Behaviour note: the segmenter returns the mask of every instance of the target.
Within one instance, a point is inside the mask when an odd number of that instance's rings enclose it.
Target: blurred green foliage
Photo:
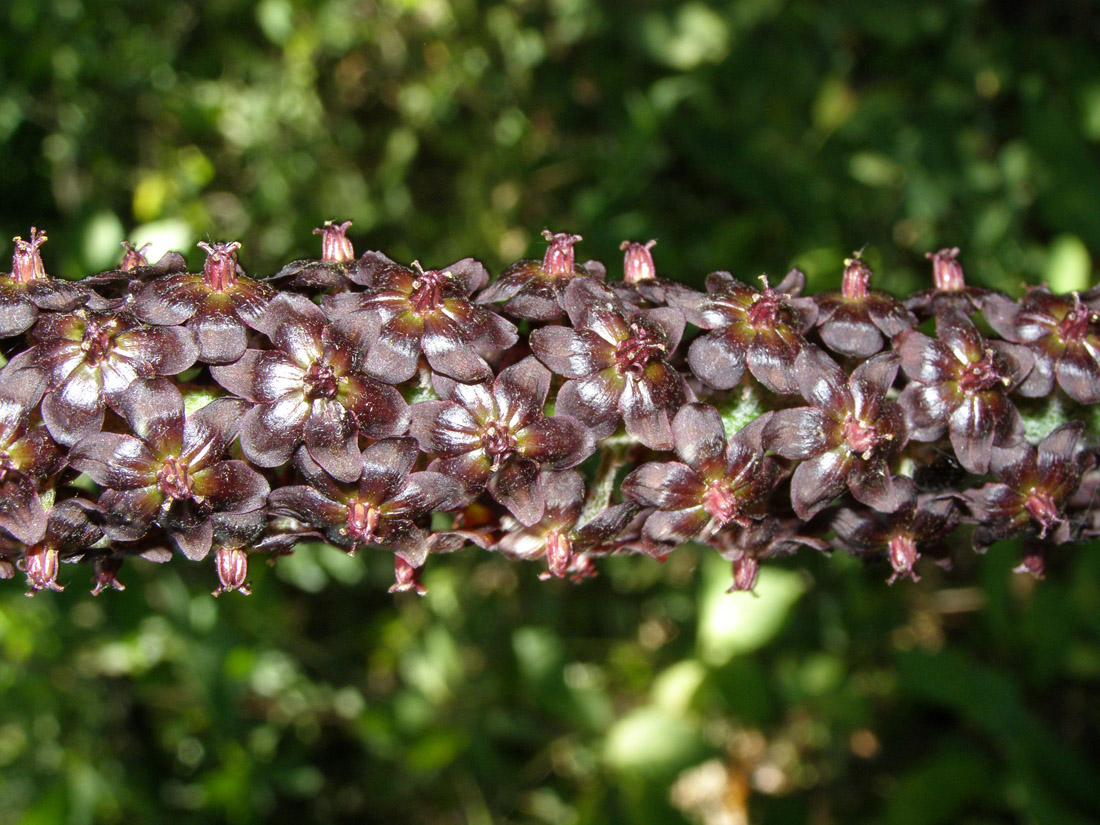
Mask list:
[[[901,294],[928,282],[924,251],[958,244],[970,279],[1010,289],[1045,278],[1064,290],[1091,282],[1091,250],[1100,250],[1100,10],[1091,2],[816,3],[811,0],[668,1],[276,0],[157,4],[126,0],[9,0],[0,6],[0,226],[24,237],[31,223],[50,231],[46,265],[69,278],[113,265],[123,236],[187,252],[203,237],[243,240],[242,263],[259,276],[320,248],[309,231],[327,218],[352,218],[357,246],[438,265],[472,253],[496,270],[519,256],[541,254],[541,228],[581,231],[586,254],[616,266],[620,240],[656,238],[661,273],[697,283],[713,268],[747,277],[803,265],[815,290],[835,281],[842,257],[863,246],[884,287]],[[24,599],[15,581],[0,590],[0,823],[184,822],[641,823],[952,823],[1096,823],[1100,814],[1100,558],[1093,548],[1067,550],[1041,584],[1011,574],[1019,548],[1003,545],[947,574],[929,566],[921,582],[885,586],[886,569],[806,553],[764,571],[758,596],[723,596],[729,572],[714,556],[687,548],[660,565],[647,559],[610,559],[599,579],[578,586],[537,582],[535,569],[469,550],[429,566],[425,599],[385,594],[393,573],[383,553],[353,560],[329,548],[307,548],[269,569],[253,564],[254,596],[212,599],[213,565],[128,566],[125,592],[90,598],[71,567],[66,594]]]

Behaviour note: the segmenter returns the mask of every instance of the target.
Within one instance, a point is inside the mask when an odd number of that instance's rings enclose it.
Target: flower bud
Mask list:
[[[926,253],[925,257],[933,262],[933,281],[936,289],[946,291],[955,291],[963,289],[965,285],[963,269],[957,260],[960,250],[956,247],[942,249],[934,253]]]
[[[911,536],[902,534],[892,537],[888,543],[888,557],[894,572],[887,582],[891,584],[901,578],[910,578],[916,582],[920,578],[915,574],[913,567],[920,555],[917,550],[915,541]]]
[[[147,243],[139,249],[134,247],[132,243],[128,241],[123,241],[122,244],[125,250],[123,258],[119,268],[124,271],[130,271],[141,267],[148,266],[149,262],[145,253],[153,244]]]
[[[656,244],[656,240],[651,240],[644,244],[624,240],[619,248],[625,253],[624,260],[624,280],[628,283],[636,283],[643,280],[656,279],[656,270],[654,261],[650,250]]]
[[[220,587],[212,593],[216,596],[231,591],[238,591],[249,596],[252,590],[246,581],[248,570],[248,560],[247,553],[241,547],[218,547],[216,554],[216,567],[220,582]]]
[[[845,266],[842,281],[842,296],[849,299],[861,300],[867,298],[872,270],[857,256],[845,260]]]
[[[582,240],[582,236],[565,233],[553,233],[548,230],[544,230],[542,235],[550,244],[544,255],[543,268],[546,274],[562,277],[573,276],[575,261],[574,244]]]
[[[59,567],[59,559],[58,550],[54,547],[42,545],[36,545],[27,549],[23,565],[24,572],[26,573],[30,590],[27,595],[33,595],[40,590],[48,589],[60,592],[65,588],[56,581]]]
[[[745,553],[732,562],[733,581],[726,593],[739,592],[752,592],[757,584],[759,569],[759,561],[755,556]]]
[[[218,242],[211,245],[204,242],[197,243],[198,247],[208,253],[203,269],[203,275],[204,283],[212,290],[216,292],[227,292],[236,282],[236,271],[237,267],[236,252],[241,245],[238,241],[228,243]]]
[[[550,575],[559,578],[565,577],[569,571],[572,555],[572,543],[568,534],[557,530],[552,530],[547,533],[545,541],[547,561]]]
[[[93,586],[92,595],[97,596],[104,590],[109,588],[121,591],[125,591],[125,586],[117,579],[117,575],[122,565],[122,556],[110,556],[97,560],[94,564]]]
[[[412,591],[421,597],[427,593],[427,589],[419,579],[423,568],[413,566],[401,556],[395,554],[394,558],[395,574],[395,584],[389,588],[389,593],[407,592]]]
[[[40,232],[32,226],[30,236],[30,241],[25,241],[19,236],[13,238],[15,246],[13,257],[11,277],[15,283],[26,283],[47,278],[39,249],[47,239],[45,232]]]
[[[355,259],[354,249],[350,240],[346,238],[345,233],[352,224],[351,220],[338,224],[331,221],[326,221],[323,227],[313,229],[313,234],[322,234],[322,261],[341,263],[351,261]]]

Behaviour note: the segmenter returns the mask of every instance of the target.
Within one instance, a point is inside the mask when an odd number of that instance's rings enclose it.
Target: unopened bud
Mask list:
[[[550,574],[555,577],[562,578],[568,574],[572,557],[572,544],[568,533],[552,530],[546,535],[546,557]]]
[[[389,593],[408,592],[412,591],[421,597],[427,593],[427,588],[422,584],[420,577],[423,567],[415,567],[399,555],[394,555],[395,583],[389,589]]]
[[[228,547],[219,547],[216,552],[216,566],[220,583],[220,587],[212,593],[216,596],[231,591],[237,591],[247,595],[251,594],[251,589],[246,580],[248,572],[248,559],[247,554],[242,548]]]
[[[620,247],[624,254],[624,280],[628,283],[636,283],[640,281],[653,279],[657,278],[654,260],[650,250],[656,244],[656,240],[651,240],[644,244],[624,240]]]
[[[11,279],[17,283],[28,283],[32,281],[44,279],[46,275],[40,252],[40,248],[47,239],[45,232],[39,232],[36,227],[31,227],[30,241],[26,241],[18,236],[12,239],[15,245],[12,262]]]
[[[130,271],[141,267],[148,266],[149,263],[145,253],[153,244],[147,243],[139,249],[134,247],[132,243],[128,241],[123,241],[122,244],[125,250],[123,258],[119,268],[124,271]]]
[[[323,227],[314,229],[313,234],[322,234],[322,260],[329,262],[347,262],[356,259],[351,241],[346,236],[346,231],[352,224],[351,220],[338,224],[331,221],[326,221]]]
[[[965,285],[963,269],[957,259],[960,251],[958,247],[942,249],[934,253],[926,253],[926,258],[933,262],[933,281],[936,289],[946,291],[955,291],[963,289]]]
[[[237,268],[236,251],[242,246],[238,241],[227,243],[219,242],[212,244],[201,242],[196,245],[208,254],[203,266],[203,281],[212,290],[216,292],[224,292],[231,288],[236,282],[236,272]]]
[[[754,556],[747,553],[732,561],[732,569],[733,581],[726,593],[739,592],[753,592],[757,583],[759,572],[759,560]]]
[[[117,575],[122,565],[122,558],[118,556],[112,556],[95,561],[94,568],[92,595],[97,596],[104,590],[109,588],[121,591],[125,591],[125,586],[117,579]]]
[[[545,273],[559,277],[573,276],[574,272],[575,259],[574,244],[582,240],[582,236],[565,233],[553,233],[548,230],[544,230],[542,235],[550,244],[544,255],[543,264],[543,269]]]

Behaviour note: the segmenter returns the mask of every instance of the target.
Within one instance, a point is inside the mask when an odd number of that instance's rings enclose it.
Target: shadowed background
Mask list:
[[[958,244],[969,280],[1010,290],[1045,279],[1063,291],[1094,283],[1091,255],[1100,249],[1100,14],[1092,3],[846,3],[827,10],[811,0],[714,2],[217,1],[156,7],[141,2],[11,0],[0,7],[0,225],[6,237],[45,227],[48,271],[73,278],[117,265],[124,236],[201,261],[197,240],[241,240],[241,263],[256,277],[320,250],[311,230],[326,219],[352,219],[356,247],[435,267],[472,254],[496,272],[517,257],[542,255],[541,229],[583,233],[579,256],[601,258],[617,276],[620,240],[655,238],[659,274],[694,283],[720,267],[746,280],[803,266],[815,292],[837,282],[843,257],[862,247],[880,286],[900,295],[929,283],[926,251]],[[306,548],[271,568],[253,563],[254,596],[210,599],[214,564],[126,565],[126,593],[85,594],[85,569],[64,568],[65,593],[24,599],[19,580],[0,588],[0,823],[209,822],[618,823],[1090,823],[1100,818],[1100,561],[1094,547],[1065,549],[1041,584],[1012,574],[1019,549],[1007,543],[948,572],[921,566],[922,581],[886,586],[889,566],[807,554],[764,568],[758,597],[723,595],[730,573],[712,552],[684,548],[662,565],[647,559],[609,559],[598,579],[579,585],[537,581],[538,569],[470,550],[428,565],[426,598],[387,595],[393,568],[383,552],[352,559],[331,548]]]

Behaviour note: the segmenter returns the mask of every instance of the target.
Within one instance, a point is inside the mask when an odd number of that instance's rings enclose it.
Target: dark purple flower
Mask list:
[[[554,576],[560,578],[577,574],[581,569],[577,564],[577,559],[588,558],[588,554],[607,552],[639,507],[634,502],[628,502],[604,508],[582,521],[585,507],[585,483],[577,471],[547,471],[539,475],[537,495],[545,501],[545,511],[542,520],[529,526],[504,524],[510,528],[495,546],[509,557],[528,560],[544,558],[549,571],[541,577]]]
[[[672,448],[671,418],[690,394],[683,378],[668,361],[681,338],[685,322],[681,311],[668,307],[629,312],[606,286],[586,277],[573,280],[566,292],[565,303],[573,327],[549,326],[534,330],[529,337],[533,353],[554,372],[569,379],[557,393],[556,412],[575,417],[591,428],[598,439],[610,435],[623,420],[628,433],[652,449]]]
[[[460,481],[472,498],[485,489],[526,526],[542,518],[544,505],[535,482],[544,465],[560,470],[576,466],[594,451],[594,441],[588,429],[575,419],[562,413],[549,418],[542,414],[550,388],[550,372],[531,356],[503,370],[493,383],[465,384],[437,378],[436,389],[443,400],[421,402],[413,406],[411,434],[417,438],[424,452],[438,456],[432,468]]]
[[[778,477],[778,467],[774,460],[764,457],[759,432],[765,421],[753,422],[727,442],[721,418],[715,407],[694,402],[682,407],[671,424],[678,462],[649,462],[631,472],[622,483],[623,494],[642,506],[657,508],[646,520],[645,533],[655,541],[679,544],[701,535],[706,538],[734,524],[744,526],[764,515],[766,502]]]
[[[150,327],[142,324],[128,311],[100,312],[82,308],[73,312],[44,315],[31,333],[38,344],[12,360],[5,369],[5,383],[38,387],[36,392],[27,391],[26,397],[34,403],[43,389],[41,415],[54,439],[66,446],[102,428],[105,404],[117,409],[120,397],[132,383],[162,375],[174,375],[190,367],[196,359],[197,347],[191,333],[181,328]]]
[[[744,525],[735,524],[704,539],[704,543],[718,551],[722,558],[731,563],[733,580],[727,592],[751,592],[755,587],[759,571],[760,561],[791,554],[801,547],[808,547],[823,552],[830,548],[827,542],[802,534],[806,524],[792,517],[768,516],[762,519],[751,521]]]
[[[885,514],[871,510],[856,510],[844,508],[837,513],[833,526],[841,543],[853,551],[861,554],[880,553],[885,549],[887,558],[893,570],[889,583],[904,578],[919,579],[912,567],[920,556],[919,549],[945,538],[955,528],[960,518],[953,497],[940,495],[922,495],[908,501],[894,513]]]
[[[1027,345],[1035,357],[1035,365],[1018,389],[1023,396],[1043,397],[1051,392],[1055,381],[1074,400],[1084,404],[1100,403],[1100,298],[1084,302],[1079,294],[1054,295],[1045,287],[1031,287],[1019,304],[1000,294],[989,295],[984,303],[983,312],[991,327],[1007,340]]]
[[[46,518],[43,532],[36,540],[27,542],[14,541],[0,534],[0,557],[11,559],[22,556],[20,564],[27,577],[30,595],[44,589],[59,591],[64,589],[57,581],[60,562],[80,557],[85,551],[102,538],[102,530],[88,517],[96,508],[92,503],[81,499],[68,499],[51,507]]]
[[[710,332],[693,341],[688,354],[689,363],[695,375],[716,389],[730,389],[740,381],[746,366],[755,378],[775,392],[793,394],[799,392],[794,373],[794,362],[805,343],[803,333],[812,326],[816,315],[816,306],[811,299],[798,298],[805,284],[805,275],[794,268],[775,289],[771,288],[763,277],[764,290],[755,290],[736,280],[727,272],[713,272],[706,278],[707,295],[685,291],[668,295],[670,304],[681,308],[690,322]]]
[[[177,252],[166,252],[156,263],[150,264],[145,254],[151,243],[137,249],[128,241],[123,241],[124,255],[119,267],[83,279],[80,285],[93,288],[96,293],[89,302],[93,309],[116,309],[133,301],[138,292],[151,280],[173,274],[186,272],[187,265],[184,256]]]
[[[797,356],[795,371],[801,394],[812,406],[777,411],[764,428],[764,446],[789,459],[801,460],[791,479],[792,506],[802,520],[808,520],[848,487],[858,501],[885,512],[895,511],[907,500],[910,487],[899,483],[889,465],[907,440],[904,416],[898,404],[886,398],[898,371],[898,358],[893,352],[883,353],[859,365],[850,377],[820,349],[808,346]]]
[[[85,303],[88,298],[88,291],[80,285],[60,279],[51,278],[46,274],[39,247],[47,240],[46,234],[32,227],[29,242],[19,237],[14,238],[15,247],[11,273],[0,276],[0,339],[20,334],[33,326],[41,310],[62,312],[71,310]]]
[[[957,312],[968,316],[980,309],[986,296],[992,294],[991,290],[966,284],[962,267],[958,261],[959,247],[942,249],[934,253],[926,253],[926,258],[932,261],[934,288],[919,292],[906,299],[905,306],[923,319],[946,312]]]
[[[819,310],[816,321],[822,341],[828,348],[843,355],[864,358],[879,352],[884,346],[883,334],[889,339],[916,325],[916,318],[898,301],[886,293],[869,289],[871,270],[858,256],[846,260],[841,291],[824,293],[814,296]]]
[[[299,451],[296,463],[311,485],[283,487],[271,493],[268,504],[272,512],[298,519],[324,531],[329,541],[354,553],[362,546],[383,545],[390,548],[414,567],[421,567],[431,548],[429,532],[416,523],[434,511],[450,509],[464,498],[456,481],[436,472],[412,472],[419,454],[416,439],[405,437],[381,439],[363,451],[363,471],[358,483],[350,485],[336,482],[309,459],[307,454]]]
[[[40,500],[37,483],[58,473],[65,462],[62,454],[43,427],[29,427],[32,404],[0,395],[0,528],[19,541],[30,544],[40,541],[46,527],[46,515]]]
[[[549,244],[543,260],[522,260],[509,266],[494,283],[484,290],[477,298],[478,303],[506,302],[502,310],[515,317],[540,321],[556,321],[566,314],[565,293],[568,286],[578,275],[604,280],[606,274],[602,264],[591,260],[582,265],[575,263],[574,244],[582,240],[581,236],[565,233],[553,233],[545,229],[542,234]]]
[[[1025,444],[998,453],[992,469],[1000,480],[966,492],[965,498],[979,525],[974,534],[975,547],[984,548],[998,540],[1033,529],[1032,523],[1038,526],[1038,537],[1056,543],[1062,543],[1070,539],[1071,530],[1064,512],[1068,501],[1078,486],[1090,459],[1089,454],[1081,450],[1080,443],[1084,429],[1083,422],[1070,422],[1055,429],[1035,447]]]
[[[336,291],[345,291],[359,266],[351,241],[346,236],[346,232],[353,222],[347,221],[340,223],[326,221],[323,227],[315,228],[312,233],[322,236],[322,254],[319,260],[299,260],[288,264],[267,280],[279,283],[284,288],[307,290],[330,289]]]
[[[480,263],[469,257],[443,269],[424,271],[416,261],[411,268],[398,265],[380,253],[366,253],[354,278],[368,287],[365,292],[328,296],[324,305],[329,312],[360,331],[367,354],[364,368],[371,376],[392,384],[399,384],[415,376],[421,352],[433,371],[463,381],[486,381],[493,371],[483,356],[512,347],[518,338],[515,326],[500,316],[470,302],[469,296],[488,281],[488,273]]]
[[[934,441],[947,430],[958,462],[969,472],[980,475],[988,472],[993,448],[1013,444],[1023,436],[1019,414],[1006,393],[1020,382],[1032,367],[1032,356],[1024,347],[999,341],[985,341],[971,321],[963,315],[945,313],[936,317],[937,340],[915,331],[908,331],[897,343],[902,368],[910,382],[902,391],[898,400],[905,412],[911,438],[918,441]]]
[[[134,301],[134,314],[148,323],[168,327],[183,324],[195,334],[199,347],[199,360],[213,364],[232,363],[242,356],[247,346],[247,327],[258,328],[264,310],[274,293],[270,286],[245,277],[235,258],[239,242],[209,244],[202,242],[197,245],[207,253],[202,273],[179,273],[158,278],[145,286]]]
[[[138,541],[154,523],[164,529],[188,559],[200,560],[210,552],[218,519],[260,509],[270,489],[266,480],[243,461],[221,459],[236,435],[237,425],[249,402],[234,398],[218,398],[192,414],[186,416],[180,392],[164,379],[135,383],[121,398],[120,410],[134,434],[100,433],[88,436],[73,446],[68,461],[105,488],[98,501],[107,518],[106,534],[115,541]]]
[[[407,404],[396,389],[365,376],[355,337],[339,324],[330,324],[321,309],[305,297],[284,293],[273,299],[262,319],[261,329],[276,345],[272,351],[247,350],[235,364],[211,367],[212,376],[229,391],[257,404],[245,414],[240,427],[241,448],[248,459],[261,467],[277,467],[289,461],[296,446],[304,442],[312,458],[333,476],[345,482],[358,479],[361,471],[358,439],[360,434],[375,438],[404,434],[410,421]]]

